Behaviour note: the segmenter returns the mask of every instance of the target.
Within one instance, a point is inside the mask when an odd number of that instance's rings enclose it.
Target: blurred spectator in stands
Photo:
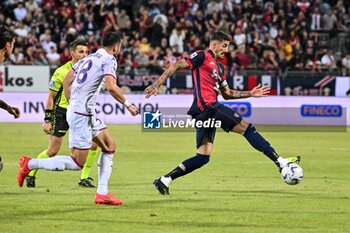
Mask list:
[[[28,0],[25,4],[25,6],[28,11],[28,13],[32,14],[32,12],[33,14],[38,7],[39,7],[37,2],[34,0]]]
[[[72,18],[74,14],[74,11],[69,2],[70,1],[63,1],[63,5],[59,6],[57,10],[57,13],[63,17],[65,19]]]
[[[147,55],[150,51],[151,47],[150,49],[150,44],[147,37],[142,37],[142,38],[139,44],[138,43],[138,47],[139,51],[143,52]]]
[[[166,36],[166,31],[162,26],[162,20],[164,20],[160,17],[157,17],[155,22],[152,27],[152,30],[150,42],[152,48],[156,48],[155,47],[160,45],[161,43],[162,38]]]
[[[276,39],[278,35],[278,25],[275,23],[273,23],[269,31],[270,36],[272,39]]]
[[[238,49],[243,48],[245,49],[246,43],[246,36],[243,32],[242,34],[241,28],[236,28],[235,30],[235,34],[233,40],[234,38],[234,42]]]
[[[34,65],[47,65],[49,64],[47,59],[46,58],[44,49],[40,47],[38,47],[33,53]]]
[[[165,65],[164,63],[165,67],[169,67],[171,65],[175,64],[177,60],[177,59],[173,54],[172,50],[169,48],[167,48],[166,51],[166,56],[164,57]]]
[[[32,29],[35,30],[36,33],[40,34],[44,32],[44,24],[46,20],[41,8],[36,8],[33,17],[32,25]]]
[[[67,48],[69,43],[65,40],[61,40],[58,45],[57,47],[57,51],[59,54],[63,53],[66,48]]]
[[[231,52],[228,58],[229,68],[229,76],[231,77],[237,75],[237,72],[240,65],[238,60],[236,51],[231,51]]]
[[[93,35],[90,35],[88,39],[88,47],[87,45],[89,53],[93,53],[98,50],[99,46],[97,42],[98,39]]]
[[[302,48],[300,43],[299,42],[295,44],[293,58],[294,62],[293,63],[294,68],[299,69],[303,69],[305,67],[306,57],[304,56],[304,52]]]
[[[97,34],[98,30],[99,30],[97,25],[94,21],[94,16],[95,15],[91,14],[89,16],[88,14],[87,20],[85,22],[84,29],[83,33],[89,35],[89,36]]]
[[[160,46],[162,50],[164,53],[165,54],[166,54],[166,50],[168,47],[168,41],[166,37],[163,37],[161,40]]]
[[[178,18],[181,18],[184,12],[187,11],[188,7],[188,5],[187,0],[174,0],[171,5],[171,9],[170,7],[169,11],[172,11],[174,15]]]
[[[33,55],[34,51],[34,47],[28,47],[24,55],[24,64],[29,65],[34,65],[34,60]]]
[[[16,29],[14,31],[18,36],[23,37],[27,37],[29,32],[29,29],[24,25],[23,21],[19,21],[17,24]]]
[[[150,63],[149,58],[144,51],[140,50],[139,49],[138,53],[135,58],[135,61],[137,65],[137,71],[141,74],[146,74],[148,70]]]
[[[285,59],[288,63],[292,62],[293,56],[293,48],[291,44],[287,41],[283,39],[282,38],[281,44],[281,48],[284,53],[285,57]]]
[[[181,25],[178,23],[177,22],[176,26],[175,30],[174,28],[169,38],[169,44],[172,49],[173,52],[182,53],[183,53],[184,49],[184,39],[185,37],[183,31],[180,30]]]
[[[199,36],[203,36],[203,32],[205,27],[205,21],[206,23],[203,13],[201,11],[197,11],[195,14],[193,22],[194,24],[194,33],[200,34],[199,35]]]
[[[118,31],[119,29],[118,23],[117,22],[115,14],[114,16],[114,11],[112,9],[108,9],[107,12],[108,13],[100,13],[105,15],[104,20],[104,26],[102,30],[102,34],[104,34],[108,31],[112,30],[113,31]]]
[[[135,20],[138,22],[139,26],[139,32],[141,36],[145,36],[148,37],[150,34],[150,30],[152,26],[153,22],[152,18],[148,15],[148,10],[145,6],[141,6],[138,13],[138,18]]]
[[[208,15],[208,18],[207,18],[209,26],[210,27],[216,31],[221,26],[220,23],[219,13],[216,11],[215,11],[210,15]]]
[[[336,63],[336,61],[334,57],[332,49],[327,49],[329,50],[326,50],[325,54],[322,56],[321,61],[322,68],[331,69],[329,70],[335,69],[337,68]]]
[[[164,64],[164,58],[161,51],[161,49],[159,46],[152,50],[152,52],[149,57],[150,61],[149,66],[150,70],[150,74],[158,74],[158,75],[162,74],[164,70],[163,71],[162,67]]]
[[[27,10],[24,6],[24,5],[23,1],[18,1],[17,6],[13,11],[15,18],[17,21],[21,21],[24,20],[27,14]]]
[[[205,49],[205,45],[204,47],[203,44],[201,40],[198,36],[195,36],[195,38],[193,44],[193,48],[191,52],[193,52],[199,50],[203,50]]]
[[[207,5],[207,10],[206,14],[209,15],[211,15],[215,12],[219,12],[220,10],[220,1],[218,0],[210,0],[208,4]]]
[[[69,48],[66,47],[60,55],[60,60],[61,64],[64,64],[71,60],[72,58],[70,54],[70,52]]]
[[[345,76],[350,76],[350,52],[348,52],[344,58],[342,60],[342,75]]]
[[[56,51],[57,46],[55,45],[57,44],[52,41],[51,40],[51,36],[50,34],[46,34],[45,36],[45,40],[41,43],[43,48],[47,54],[48,53],[51,52],[51,47],[54,47]]]
[[[300,39],[299,38],[299,34],[298,36],[295,30],[292,30],[290,33],[289,37],[288,35],[288,40],[289,44],[291,44],[294,48],[298,42],[299,44]]]
[[[121,9],[121,10],[117,17],[117,22],[120,29],[123,29],[127,27],[127,23],[130,19],[130,17],[126,14],[126,10],[125,9]]]
[[[320,30],[321,28],[321,15],[318,7],[315,7],[313,10],[312,14],[311,15],[311,24],[310,26],[311,30]]]
[[[21,48],[17,47],[15,47],[13,52],[10,56],[10,63],[14,65],[20,65],[24,64],[24,56],[22,52],[21,53]]]
[[[49,64],[53,67],[57,67],[60,63],[60,56],[57,52],[57,51],[56,47],[52,46],[51,45],[50,50],[46,55],[46,59],[47,58]]]
[[[160,14],[160,11],[158,7],[158,0],[150,0],[148,1],[149,11],[149,15],[152,19],[153,20],[154,20],[156,16]]]
[[[252,66],[249,54],[246,53],[245,48],[241,48],[237,50],[237,58],[240,65],[240,69],[243,69],[244,70],[248,68],[252,68]]]
[[[258,64],[258,68],[264,70],[278,70],[279,66],[274,52],[270,50],[264,50],[262,58],[260,58]]]
[[[134,60],[132,53],[128,52],[127,54],[126,52],[126,56],[124,62],[124,73],[128,75],[134,75],[135,73],[135,68],[137,68],[137,65],[135,61]]]
[[[335,29],[336,27],[337,18],[334,13],[332,9],[328,9],[327,13],[322,16],[323,28],[324,30],[328,30],[329,31]]]
[[[84,28],[85,26],[81,16],[77,14],[75,17],[74,27],[77,31],[78,34],[80,34],[85,31]]]
[[[221,8],[220,10],[231,17],[233,13],[233,1],[229,0],[223,0],[223,2],[221,4]],[[235,4],[239,5],[242,3],[238,3],[238,0],[236,0]]]

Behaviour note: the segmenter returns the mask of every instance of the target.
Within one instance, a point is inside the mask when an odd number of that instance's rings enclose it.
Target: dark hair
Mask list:
[[[221,41],[231,41],[231,37],[229,35],[222,31],[217,31],[213,33],[210,39],[210,43],[212,41],[218,40],[217,41],[223,42]]]
[[[103,47],[111,47],[121,42],[121,38],[118,33],[114,32],[109,31],[111,32],[106,32],[102,39],[102,43]]]
[[[7,42],[9,42],[11,43],[15,37],[15,33],[10,30],[5,26],[4,25],[0,25],[0,49],[3,49],[5,46]]]
[[[85,39],[81,39],[79,38],[77,39],[76,39],[70,43],[69,48],[71,51],[75,51],[77,48],[77,46],[88,46],[88,44],[86,40]]]

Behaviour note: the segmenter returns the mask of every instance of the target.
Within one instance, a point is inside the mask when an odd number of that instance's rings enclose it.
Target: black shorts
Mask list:
[[[241,122],[242,118],[239,113],[228,107],[218,102],[216,102],[207,107],[203,112],[192,116],[195,119],[204,121],[211,118],[217,120],[221,121],[221,128],[226,132],[230,132],[233,127]],[[196,147],[199,148],[203,143],[205,139],[209,139],[210,142],[214,143],[216,128],[212,127],[213,128],[196,128]]]
[[[68,122],[67,122],[66,118],[66,114],[67,110],[65,108],[57,107],[53,115],[52,120],[52,128],[50,132],[50,135],[61,137],[65,136],[69,128]]]

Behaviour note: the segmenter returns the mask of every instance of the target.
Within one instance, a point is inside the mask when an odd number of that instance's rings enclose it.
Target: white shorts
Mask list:
[[[70,130],[69,135],[69,147],[77,149],[90,149],[92,143],[92,139],[96,137],[102,130],[106,128],[106,126],[103,121],[97,118],[96,115],[88,116],[77,113],[72,112],[67,110],[67,121],[69,125]]]

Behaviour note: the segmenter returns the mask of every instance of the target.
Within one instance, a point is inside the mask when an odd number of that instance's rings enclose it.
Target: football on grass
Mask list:
[[[295,185],[299,183],[300,183],[303,178],[304,174],[302,168],[297,164],[290,163],[284,167],[283,168],[281,172],[282,180],[283,178],[284,182],[290,185]]]

